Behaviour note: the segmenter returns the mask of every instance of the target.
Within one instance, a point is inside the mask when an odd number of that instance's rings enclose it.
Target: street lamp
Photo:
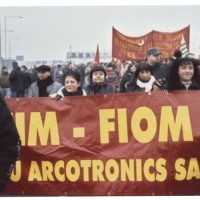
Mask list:
[[[1,49],[2,46],[1,33],[2,32],[6,30],[1,30],[1,18],[0,21],[0,62],[2,58],[2,47]],[[13,32],[12,30],[8,30],[6,31]]]
[[[5,23],[5,62],[7,58],[7,32],[6,27],[7,29],[6,24],[7,18],[18,18],[22,19],[24,17],[20,16],[6,16],[4,17]]]
[[[11,43],[14,44],[10,41],[20,39],[20,37],[11,37],[13,38],[9,38],[9,59],[13,58],[11,56],[11,50],[12,46],[11,48]],[[15,44],[17,44],[16,42]]]
[[[0,26],[0,61],[2,58],[2,47],[1,49],[2,45],[1,36],[1,32],[5,32],[5,30],[2,30],[1,29],[1,23]],[[7,32],[13,32],[13,30],[6,30]]]

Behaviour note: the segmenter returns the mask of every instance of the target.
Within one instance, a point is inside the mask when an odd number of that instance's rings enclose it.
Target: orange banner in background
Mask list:
[[[52,100],[48,98],[36,98],[8,99],[7,102],[11,110],[21,136],[22,144],[21,156],[12,175],[7,189],[3,194],[16,195],[46,195],[51,196],[55,195],[84,196],[121,195],[200,195],[200,113],[200,101],[191,101],[191,99],[200,99],[200,92],[178,92],[166,94],[162,92],[155,92],[150,94],[144,93],[132,93],[75,97],[69,97],[59,101]]]
[[[115,58],[122,60],[139,61],[144,61],[146,57],[146,53],[148,49],[154,47],[158,48],[161,53],[162,51],[161,60],[163,60],[169,57],[173,57],[173,54],[176,49],[180,49],[182,36],[183,37],[184,37],[186,44],[186,45],[189,50],[189,48],[190,26],[189,26],[175,32],[162,32],[154,30],[142,36],[138,37],[130,37],[125,35],[121,33],[113,27],[112,32],[112,57]]]

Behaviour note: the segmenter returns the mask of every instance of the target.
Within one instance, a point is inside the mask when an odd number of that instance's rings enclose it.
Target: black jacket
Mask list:
[[[105,94],[117,93],[117,89],[113,86],[107,83],[103,83],[101,84],[90,84],[85,88],[84,88],[88,96],[89,95]]]
[[[167,81],[168,77],[168,73],[167,68],[165,65],[160,65],[159,63],[155,63],[152,67],[152,72],[156,80],[161,79],[166,79]]]
[[[6,186],[7,183],[10,177],[12,171],[14,167],[15,163],[18,158],[19,157],[21,144],[19,135],[11,113],[1,95],[0,98],[0,191],[1,191],[5,190]]]
[[[162,89],[171,90],[186,90],[186,88],[180,81],[177,85],[172,87],[173,86],[170,87],[168,83],[164,84],[162,87]],[[192,80],[192,84],[189,86],[188,90],[200,90],[200,84],[199,84],[194,80]]]
[[[29,88],[29,87],[31,84],[32,83],[30,74],[27,72],[23,73],[22,72],[23,82],[23,89]]]
[[[124,74],[120,82],[120,88],[119,92],[121,93],[125,93],[126,91],[126,87],[125,86],[127,82],[131,81],[131,78],[135,75],[132,73],[128,72]]]
[[[9,77],[10,85],[10,89],[13,91],[19,92],[23,92],[24,91],[23,80],[23,76],[22,72],[21,72],[19,67],[14,67],[16,68],[13,68],[11,72]]]

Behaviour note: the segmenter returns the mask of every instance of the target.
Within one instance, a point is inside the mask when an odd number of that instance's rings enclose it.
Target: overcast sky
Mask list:
[[[71,45],[73,51],[96,51],[97,44],[99,44],[100,52],[105,51],[111,52],[112,42],[112,26],[122,33],[128,36],[135,37],[143,35],[153,30],[156,30],[166,32],[171,32],[179,30],[189,25],[190,23],[190,51],[198,55],[200,54],[200,27],[199,23],[200,15],[200,5],[194,6],[177,6],[173,5],[169,6],[139,6],[134,5],[130,6],[53,6],[49,7],[45,6],[14,6],[4,7],[0,6],[0,10],[2,51],[3,58],[5,54],[5,34],[4,30],[5,22],[5,16],[22,16],[24,19],[14,18],[7,18],[6,22],[7,30],[13,30],[13,32],[7,32],[7,57],[9,54],[9,42],[11,47],[11,56],[14,57],[17,55],[24,55],[25,61],[46,60],[66,60],[66,53]]]

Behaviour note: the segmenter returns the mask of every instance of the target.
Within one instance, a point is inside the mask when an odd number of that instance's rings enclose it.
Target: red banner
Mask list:
[[[153,30],[145,35],[138,37],[130,37],[125,35],[121,33],[113,27],[112,36],[112,57],[122,60],[139,61],[144,61],[146,57],[146,53],[148,49],[153,47],[157,47],[162,54],[161,56],[161,60],[163,60],[168,57],[173,57],[173,54],[176,49],[180,49],[182,37],[184,37],[186,44],[186,45],[189,50],[190,25],[178,31],[174,32],[162,32]]]
[[[8,99],[7,102],[11,110],[21,136],[22,144],[21,156],[12,175],[7,189],[3,194],[16,195],[67,195],[71,196],[132,195],[200,195],[200,126],[199,122],[200,116],[200,101],[191,101],[191,99],[200,99],[200,92],[179,92],[166,94],[162,92],[146,93],[132,93],[105,95],[72,97],[57,101],[46,98],[36,98]]]

